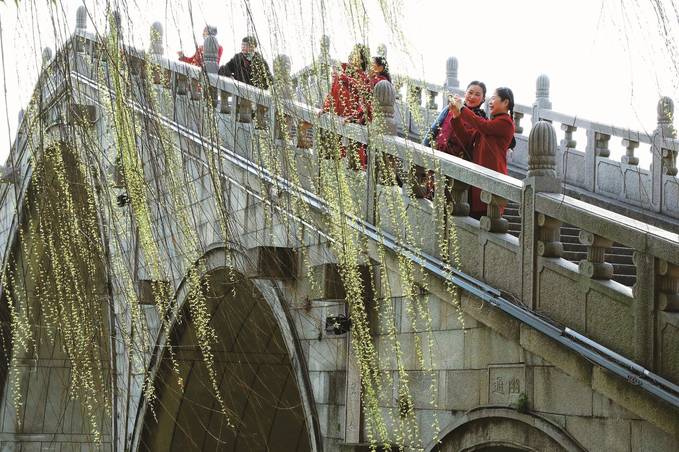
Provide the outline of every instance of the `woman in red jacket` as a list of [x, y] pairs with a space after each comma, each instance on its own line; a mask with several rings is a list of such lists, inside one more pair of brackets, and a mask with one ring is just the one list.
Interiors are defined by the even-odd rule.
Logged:
[[[448, 112], [445, 118], [440, 125], [440, 130], [435, 138], [436, 149], [451, 155], [457, 156], [466, 160], [472, 161], [472, 151], [471, 146], [464, 146], [461, 141], [457, 139], [452, 123], [453, 114], [449, 107]], [[486, 85], [482, 82], [475, 80], [468, 84], [464, 98], [464, 107], [468, 108], [475, 114], [485, 119], [486, 114], [482, 107], [486, 94]]]
[[[515, 146], [516, 142], [514, 136], [515, 129], [513, 119], [514, 97], [511, 89], [502, 87], [496, 89], [489, 103], [491, 119], [484, 119], [474, 114], [469, 108], [461, 107], [461, 100], [458, 96], [450, 105], [453, 117], [452, 124], [456, 134], [464, 146], [473, 146], [473, 162], [501, 173], [507, 174], [507, 151]], [[472, 186], [470, 216], [478, 219], [486, 214], [487, 205], [480, 200], [480, 189]]]
[[[370, 99], [372, 90], [370, 80], [366, 72], [368, 64], [369, 54], [368, 50], [364, 45], [356, 44], [349, 57], [349, 63], [343, 63], [339, 71], [333, 74], [331, 89], [324, 101], [322, 112], [332, 112], [344, 118], [345, 122], [364, 124], [372, 120], [372, 116]], [[349, 147], [355, 151], [351, 158], [357, 158], [359, 162], [353, 162], [353, 166], [359, 163], [362, 168], [366, 168], [367, 158], [365, 146], [358, 143], [352, 143]], [[328, 141], [328, 146], [339, 145], [339, 137]], [[340, 146], [340, 151], [343, 157], [347, 150]]]

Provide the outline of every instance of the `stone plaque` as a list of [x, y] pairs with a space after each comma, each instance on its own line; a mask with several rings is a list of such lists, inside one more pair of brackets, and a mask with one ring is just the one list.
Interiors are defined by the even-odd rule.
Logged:
[[520, 394], [526, 392], [525, 366], [489, 366], [488, 404], [497, 405], [516, 405]]

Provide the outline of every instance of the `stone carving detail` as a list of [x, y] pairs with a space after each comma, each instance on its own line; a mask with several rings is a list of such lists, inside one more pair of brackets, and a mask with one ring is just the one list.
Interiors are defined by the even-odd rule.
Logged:
[[679, 266], [667, 262], [663, 260], [658, 260], [656, 270], [658, 277], [658, 306], [660, 310], [672, 312], [679, 312]]
[[506, 233], [508, 229], [508, 220], [502, 217], [500, 213], [501, 209], [505, 207], [507, 203], [507, 200], [499, 196], [486, 191], [481, 191], [481, 201], [487, 204], [487, 215], [480, 218], [480, 228], [488, 232], [501, 233]]
[[538, 121], [531, 130], [528, 143], [529, 148], [528, 165], [528, 177], [541, 176], [556, 177], [556, 136], [553, 128], [551, 124], [545, 121]]
[[164, 51], [163, 44], [163, 28], [161, 22], [154, 22], [150, 29], [150, 54], [159, 56], [162, 55]]
[[384, 126], [382, 132], [388, 135], [395, 135], [397, 132], [397, 125], [394, 117], [395, 109], [396, 93], [394, 87], [390, 82], [383, 80], [378, 83], [374, 88], [373, 93], [376, 102], [375, 106], [384, 123]]
[[563, 252], [563, 245], [560, 239], [560, 233], [561, 223], [559, 220], [552, 218], [540, 213], [537, 218], [538, 228], [539, 226], [538, 235], [537, 252], [539, 256], [546, 257], [561, 257]]
[[459, 88], [460, 84], [458, 78], [458, 61], [456, 57], [451, 56], [447, 59], [446, 66], [446, 80], [445, 87], [449, 90], [453, 88]]
[[534, 106], [544, 109], [552, 109], [552, 104], [549, 98], [550, 81], [548, 75], [542, 74], [536, 79], [536, 100]]
[[564, 138], [561, 142], [562, 148], [567, 148], [574, 149], [578, 143], [574, 140], [572, 135], [577, 129], [577, 127], [566, 124], [561, 124], [561, 128], [564, 132]]
[[605, 250], [613, 246], [613, 241], [586, 231], [580, 231], [579, 239], [580, 243], [588, 246], [587, 259], [580, 261], [579, 266], [580, 273], [592, 279], [609, 280], [613, 277], [613, 265], [609, 263], [605, 262]]

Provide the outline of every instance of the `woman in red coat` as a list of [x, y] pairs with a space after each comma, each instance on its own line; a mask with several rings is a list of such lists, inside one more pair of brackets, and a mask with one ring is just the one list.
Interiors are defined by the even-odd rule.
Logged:
[[[485, 119], [475, 115], [469, 108], [461, 107], [461, 100], [458, 96], [450, 105], [453, 117], [452, 124], [457, 136], [465, 146], [473, 145], [473, 162], [501, 173], [507, 174], [507, 151], [515, 146], [513, 114], [514, 98], [512, 91], [508, 88], [497, 88], [491, 97], [489, 103], [491, 119]], [[470, 216], [478, 219], [486, 214], [487, 205], [480, 200], [480, 189], [473, 187], [471, 191], [471, 203]]]
[[[452, 124], [452, 111], [448, 108], [448, 112], [444, 120], [441, 122], [439, 131], [435, 138], [435, 145], [436, 149], [451, 155], [457, 156], [466, 160], [472, 161], [472, 151], [471, 146], [465, 146], [457, 137]], [[464, 98], [464, 107], [468, 108], [475, 114], [485, 119], [486, 114], [482, 107], [486, 94], [486, 85], [482, 82], [475, 80], [468, 84]], [[474, 131], [469, 130], [470, 133]]]
[[[349, 57], [349, 63], [343, 63], [339, 71], [333, 74], [331, 89], [324, 101], [323, 112], [332, 112], [344, 118], [345, 122], [364, 124], [372, 120], [372, 115], [370, 99], [372, 90], [370, 80], [366, 73], [369, 55], [367, 48], [363, 45], [357, 44], [352, 51]], [[362, 168], [366, 168], [367, 158], [365, 146], [357, 143], [351, 143], [350, 148], [355, 149], [355, 153]], [[337, 140], [329, 140], [328, 145], [335, 145]], [[345, 149], [340, 147], [342, 156], [346, 153]]]

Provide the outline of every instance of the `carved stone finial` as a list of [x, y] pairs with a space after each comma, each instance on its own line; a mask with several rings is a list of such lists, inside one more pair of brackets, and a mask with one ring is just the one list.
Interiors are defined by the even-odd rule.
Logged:
[[547, 176], [556, 178], [556, 149], [557, 145], [555, 132], [550, 122], [540, 120], [533, 126], [529, 135], [528, 142], [529, 153], [528, 154], [528, 177], [543, 176]]
[[674, 105], [673, 101], [670, 97], [664, 96], [658, 101], [657, 108], [657, 124], [658, 130], [662, 132], [663, 136], [667, 138], [672, 138], [676, 137], [676, 130], [673, 125], [674, 115]]
[[113, 23], [115, 26], [118, 33], [120, 33], [122, 29], [122, 21], [120, 12], [117, 9], [112, 12], [112, 19]]
[[393, 85], [389, 81], [383, 80], [374, 86], [373, 95], [377, 103], [377, 107], [383, 118], [385, 126], [385, 130], [383, 132], [388, 135], [395, 135], [397, 131], [396, 123], [394, 117], [394, 107], [396, 99], [396, 92]]
[[456, 57], [448, 57], [446, 64], [446, 82], [445, 84], [447, 88], [459, 88], [460, 84], [458, 78], [458, 61]]
[[76, 13], [76, 30], [86, 30], [87, 28], [87, 11], [86, 6], [82, 5], [77, 8]]
[[284, 98], [288, 98], [292, 97], [291, 65], [290, 59], [287, 55], [281, 54], [276, 57], [273, 62], [273, 69], [275, 84], [280, 96]]
[[330, 43], [330, 39], [328, 35], [322, 35], [320, 42], [320, 47], [322, 55], [323, 53], [327, 54], [329, 51]]
[[164, 51], [163, 44], [163, 25], [159, 22], [155, 22], [151, 25], [150, 32], [150, 53], [154, 55], [162, 55]]
[[387, 48], [385, 44], [380, 44], [377, 48], [377, 55], [382, 57], [385, 58], [387, 57]]
[[542, 74], [537, 77], [536, 84], [536, 97], [535, 106], [546, 109], [551, 109], [552, 107], [551, 101], [549, 99], [550, 81], [548, 75]]
[[42, 60], [43, 66], [46, 66], [52, 59], [53, 54], [51, 48], [47, 47], [45, 47], [42, 52]]
[[219, 45], [217, 40], [214, 35], [209, 35], [204, 39], [203, 50], [203, 62], [205, 69], [207, 73], [217, 73], [219, 68], [218, 59]]

